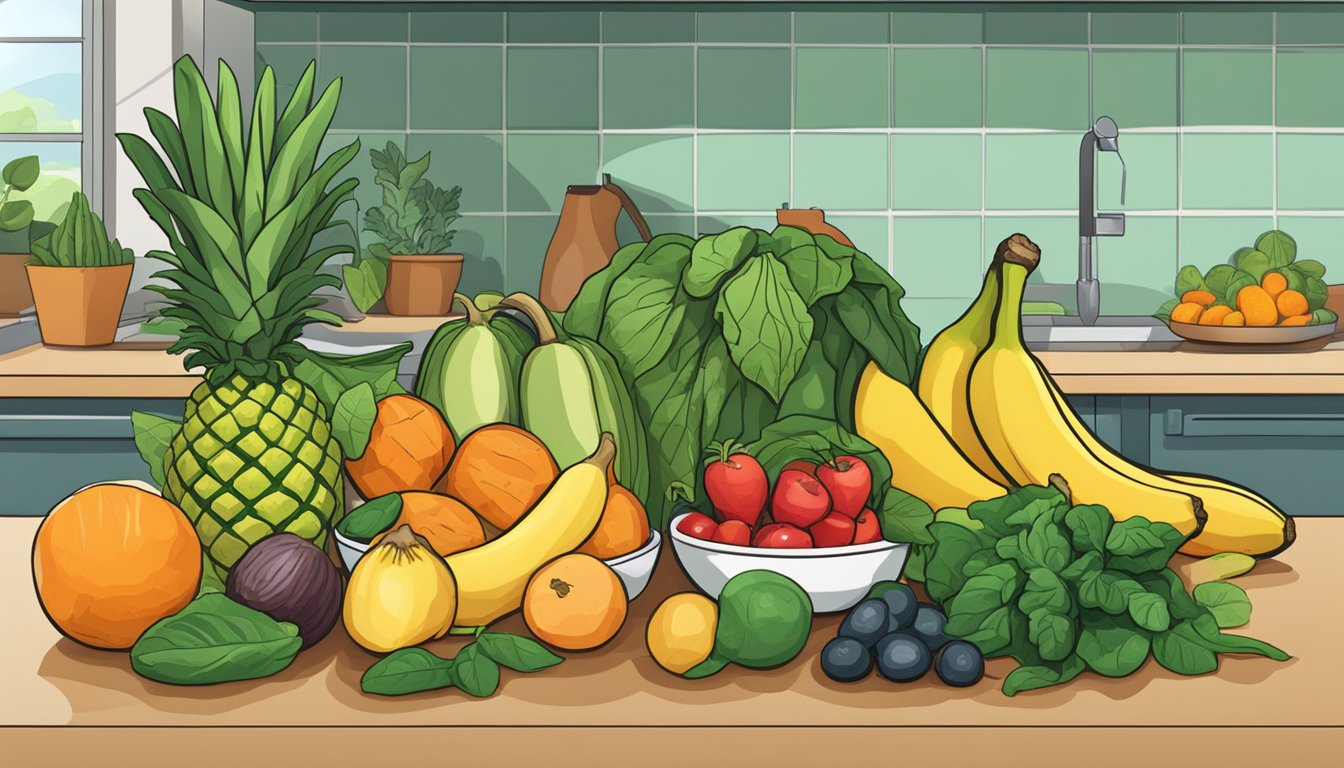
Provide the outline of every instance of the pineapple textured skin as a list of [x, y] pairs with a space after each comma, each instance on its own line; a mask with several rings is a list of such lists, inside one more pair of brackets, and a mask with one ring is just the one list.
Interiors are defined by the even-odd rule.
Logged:
[[182, 426], [165, 455], [165, 496], [182, 508], [194, 525], [210, 559], [225, 573], [260, 539], [277, 532], [291, 532], [323, 548], [333, 517], [342, 506], [341, 454], [325, 408], [312, 389], [297, 379], [287, 378], [275, 383], [249, 380], [237, 374], [219, 387], [207, 381], [196, 388], [188, 401]]

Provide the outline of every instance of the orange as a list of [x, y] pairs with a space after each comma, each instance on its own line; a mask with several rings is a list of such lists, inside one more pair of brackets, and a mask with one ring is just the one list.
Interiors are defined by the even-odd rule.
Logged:
[[1228, 314], [1223, 318], [1222, 325], [1227, 326], [1245, 326], [1245, 319], [1243, 313], [1235, 311]]
[[368, 444], [361, 456], [346, 461], [345, 466], [350, 479], [363, 498], [371, 499], [388, 494], [414, 490], [429, 491], [444, 474], [454, 454], [455, 444], [451, 431], [440, 413], [430, 404], [413, 396], [404, 394], [385, 397], [377, 403], [377, 413]]
[[[444, 556], [485, 544], [485, 533], [480, 520], [474, 512], [460, 501], [449, 496], [427, 492], [407, 492], [400, 494], [402, 506], [400, 515], [389, 531], [397, 529], [404, 524], [426, 539], [435, 552]], [[378, 539], [374, 539], [370, 546], [374, 546]]]
[[574, 651], [597, 648], [612, 639], [624, 624], [628, 609], [628, 601], [624, 586], [617, 574], [599, 559], [586, 554], [573, 553], [560, 556], [539, 568], [529, 581], [524, 594], [522, 606], [524, 619], [528, 627], [537, 638], [557, 648]]
[[1198, 324], [1215, 326], [1222, 325], [1225, 317], [1233, 312], [1232, 307], [1225, 305], [1215, 305], [1207, 308], [1202, 314], [1199, 319]]
[[1276, 302], [1276, 306], [1279, 313], [1282, 317], [1288, 318], [1299, 316], [1310, 315], [1309, 303], [1302, 293], [1292, 290], [1285, 290], [1278, 295]]
[[478, 428], [464, 440], [444, 479], [436, 489], [460, 500], [499, 530], [506, 530], [532, 508], [559, 475], [558, 466], [541, 440], [517, 427], [505, 424], [494, 424]]
[[197, 594], [202, 572], [202, 548], [193, 526], [180, 509], [157, 494], [128, 485], [106, 483], [79, 490], [56, 505], [40, 525], [33, 546], [33, 575], [39, 602], [50, 621], [66, 636], [94, 648], [127, 649], [152, 624], [183, 609]]
[[1282, 326], [1306, 326], [1312, 317], [1309, 315], [1294, 315], [1283, 319], [1280, 324]]
[[1261, 282], [1261, 286], [1273, 298], [1277, 299], [1279, 295], [1287, 289], [1288, 283], [1286, 278], [1282, 273], [1276, 272], [1268, 272], [1263, 275]]
[[612, 485], [609, 489], [607, 500], [600, 520], [592, 535], [577, 551], [602, 559], [612, 559], [639, 549], [649, 540], [650, 530], [644, 508], [632, 492], [619, 485]]

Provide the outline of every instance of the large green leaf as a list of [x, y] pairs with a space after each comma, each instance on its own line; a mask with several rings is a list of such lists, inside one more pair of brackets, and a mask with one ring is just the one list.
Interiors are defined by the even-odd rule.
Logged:
[[221, 143], [232, 183], [233, 203], [236, 210], [241, 200], [244, 177], [244, 137], [242, 125], [241, 103], [238, 85], [233, 72], [224, 60], [220, 59], [218, 63], [217, 80], [217, 106]]
[[28, 155], [15, 158], [7, 163], [0, 172], [0, 182], [19, 192], [27, 191], [40, 177], [40, 163], [37, 155]]
[[203, 200], [231, 230], [235, 228], [232, 215], [234, 203], [233, 182], [226, 159], [217, 115], [204, 78], [191, 56], [183, 56], [174, 64], [174, 96], [178, 119], [178, 127], [182, 134], [188, 162], [193, 177], [198, 185], [197, 194], [203, 193]]
[[181, 423], [177, 420], [150, 413], [132, 410], [131, 419], [135, 444], [142, 458], [148, 467], [153, 481], [157, 486], [162, 487], [165, 479], [164, 458], [170, 443], [181, 427]]
[[137, 640], [130, 653], [131, 666], [138, 674], [157, 681], [183, 685], [199, 685], [266, 677], [281, 671], [292, 662], [302, 643], [294, 624], [275, 621], [263, 613], [235, 603], [223, 594], [212, 592], [195, 599], [180, 612], [154, 624]]
[[725, 282], [715, 305], [714, 313], [720, 324], [730, 354], [744, 376], [759, 385], [777, 402], [798, 372], [812, 335], [813, 321], [804, 302], [790, 281], [786, 270], [775, 255], [765, 253], [753, 257], [736, 273]]
[[267, 181], [266, 198], [266, 217], [268, 221], [293, 199], [295, 193], [312, 174], [321, 144], [335, 112], [341, 89], [341, 78], [337, 77], [325, 89], [310, 112], [305, 115], [278, 150]]

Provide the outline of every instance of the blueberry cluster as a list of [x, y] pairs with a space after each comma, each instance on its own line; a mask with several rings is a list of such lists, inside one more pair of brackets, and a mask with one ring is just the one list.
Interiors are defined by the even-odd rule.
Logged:
[[874, 586], [868, 597], [852, 608], [841, 623], [836, 638], [827, 643], [821, 654], [822, 671], [830, 678], [840, 682], [852, 682], [866, 677], [875, 666], [882, 677], [895, 682], [911, 682], [922, 677], [933, 667], [942, 681], [948, 685], [962, 687], [973, 685], [983, 677], [984, 661], [980, 650], [972, 643], [948, 638], [944, 633], [947, 618], [938, 607], [929, 603], [920, 603], [909, 586], [895, 582], [883, 582]]

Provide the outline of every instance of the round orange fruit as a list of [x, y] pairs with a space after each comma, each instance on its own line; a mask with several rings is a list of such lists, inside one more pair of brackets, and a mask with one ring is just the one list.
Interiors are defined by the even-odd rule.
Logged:
[[556, 648], [573, 651], [593, 649], [605, 644], [619, 632], [627, 617], [628, 601], [624, 586], [617, 574], [599, 559], [587, 554], [572, 553], [560, 556], [538, 569], [527, 584], [522, 605], [525, 622], [535, 636]]

